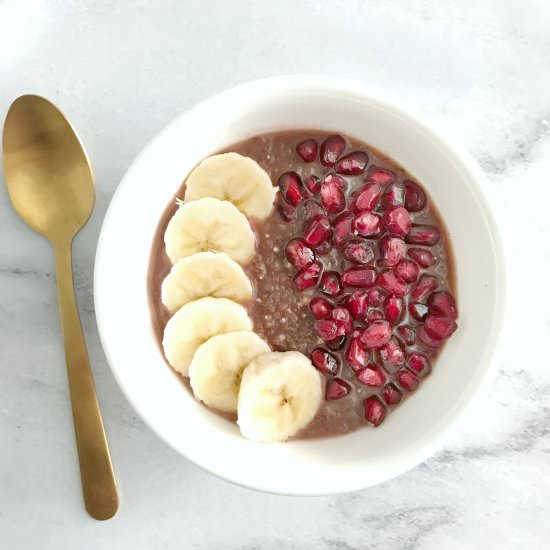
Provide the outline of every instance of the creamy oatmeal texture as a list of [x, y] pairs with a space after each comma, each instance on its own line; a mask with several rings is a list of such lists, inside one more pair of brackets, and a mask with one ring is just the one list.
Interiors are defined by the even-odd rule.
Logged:
[[[434, 331], [452, 332], [456, 326], [453, 320], [441, 328], [441, 318], [448, 319], [446, 293], [454, 290], [451, 258], [443, 225], [430, 201], [409, 207], [416, 197], [407, 195], [407, 205], [412, 211], [403, 213], [407, 224], [399, 236], [401, 217], [393, 218], [390, 209], [399, 217], [411, 176], [393, 162], [363, 143], [348, 138], [343, 151], [338, 151], [339, 143], [335, 143], [335, 159], [347, 158], [350, 152], [358, 151], [362, 154], [337, 165], [346, 187], [341, 193], [347, 201], [343, 209], [338, 203], [338, 195], [330, 195], [332, 187], [319, 188], [326, 175], [335, 174], [335, 167], [322, 165], [319, 156], [332, 162], [330, 144], [316, 154], [313, 162], [305, 162], [296, 152], [298, 144], [303, 157], [313, 156], [313, 138], [320, 147], [330, 133], [299, 131], [260, 135], [226, 149], [253, 158], [269, 175], [275, 186], [287, 172], [295, 172], [308, 188], [315, 186], [313, 198], [301, 187], [302, 199], [294, 208], [293, 182], [280, 181], [288, 196], [278, 192], [275, 208], [265, 221], [250, 220], [256, 239], [256, 253], [250, 262], [243, 266], [253, 285], [253, 297], [246, 305], [254, 330], [276, 351], [296, 350], [313, 359], [328, 382], [327, 395], [314, 419], [297, 437], [317, 437], [346, 433], [360, 427], [381, 422], [387, 411], [418, 386], [420, 379], [433, 367], [441, 341], [433, 342]], [[303, 239], [315, 216], [322, 215], [327, 204], [332, 235], [314, 250], [326, 276], [318, 281], [325, 293], [316, 285], [299, 291], [295, 280], [299, 269], [288, 261], [287, 244], [294, 239]], [[164, 229], [177, 208], [174, 201], [167, 209], [159, 225], [152, 252], [148, 285], [153, 324], [159, 340], [170, 315], [160, 301], [161, 284], [172, 266], [163, 247]], [[322, 309], [323, 304], [353, 312], [365, 306], [365, 311], [350, 321], [348, 334], [329, 341], [324, 341], [323, 313], [313, 305]], [[338, 221], [361, 215], [361, 210], [349, 214], [350, 206], [359, 200], [372, 200], [377, 204], [356, 223], [361, 234], [338, 236]], [[362, 341], [366, 348], [353, 346], [366, 328], [390, 325], [392, 339], [381, 346], [370, 346], [368, 334]], [[442, 236], [434, 245], [415, 244], [433, 242], [434, 236], [424, 226], [437, 226]], [[363, 189], [368, 180], [378, 194], [358, 196], [358, 189]], [[390, 258], [396, 244], [401, 246], [399, 267]], [[371, 222], [383, 224], [369, 235]], [[185, 189], [183, 185], [176, 196], [184, 199]], [[394, 242], [389, 243], [390, 234], [394, 235]]]

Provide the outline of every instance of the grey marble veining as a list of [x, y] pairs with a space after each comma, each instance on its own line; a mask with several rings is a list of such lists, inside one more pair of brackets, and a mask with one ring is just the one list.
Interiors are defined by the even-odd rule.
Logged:
[[[377, 1], [280, 0], [273, 2], [196, 0], [178, 1], [2, 0], [0, 4], [0, 115], [19, 93], [39, 92], [57, 102], [75, 124], [91, 156], [97, 179], [97, 206], [89, 224], [75, 242], [76, 286], [96, 381], [122, 495], [121, 509], [116, 519], [100, 525], [85, 515], [81, 500], [55, 294], [53, 258], [48, 243], [27, 229], [12, 211], [4, 185], [0, 185], [0, 546], [6, 549], [52, 548], [169, 550], [179, 548], [245, 550], [278, 548], [344, 550], [356, 549], [433, 550], [548, 548], [550, 537], [550, 297], [550, 234], [548, 216], [550, 195], [550, 4], [545, 0]], [[491, 178], [486, 191], [501, 227], [508, 265], [509, 293], [507, 319], [497, 355], [498, 375], [468, 411], [440, 453], [402, 477], [365, 491], [333, 497], [293, 498], [259, 494], [218, 480], [180, 458], [143, 425], [120, 392], [105, 361], [94, 321], [92, 271], [96, 239], [108, 202], [127, 166], [146, 142], [177, 113], [209, 95], [239, 82], [273, 74], [312, 72], [358, 77], [395, 99], [424, 112], [468, 148]]]

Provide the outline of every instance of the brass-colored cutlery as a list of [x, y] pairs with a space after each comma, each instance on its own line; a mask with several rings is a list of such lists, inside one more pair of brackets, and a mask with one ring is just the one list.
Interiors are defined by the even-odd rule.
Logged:
[[112, 464], [96, 394], [85, 341], [81, 326], [73, 285], [71, 247], [74, 236], [85, 225], [93, 210], [95, 196], [92, 170], [84, 149], [71, 125], [59, 110], [46, 99], [31, 94], [20, 97], [11, 105], [5, 121], [3, 133], [3, 158], [5, 177], [10, 197], [16, 211], [28, 225], [51, 242], [55, 251], [58, 297], [75, 431], [85, 505], [90, 515], [99, 520], [111, 518], [118, 510], [118, 495]]

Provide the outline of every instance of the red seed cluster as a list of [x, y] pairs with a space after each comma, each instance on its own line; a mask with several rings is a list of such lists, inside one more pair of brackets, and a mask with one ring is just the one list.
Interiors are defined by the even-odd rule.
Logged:
[[431, 362], [437, 350], [457, 329], [457, 310], [454, 298], [433, 268], [438, 263], [433, 248], [442, 238], [438, 226], [426, 224], [422, 214], [428, 206], [427, 196], [418, 184], [389, 170], [372, 165], [366, 151], [350, 150], [347, 142], [341, 135], [331, 135], [321, 143], [310, 137], [297, 145], [296, 152], [304, 167], [303, 180], [299, 169], [281, 174], [278, 183], [280, 191], [278, 209], [283, 221], [294, 219], [299, 208], [303, 221], [302, 231], [291, 239], [286, 246], [286, 258], [294, 270], [294, 285], [297, 290], [311, 295], [309, 305], [312, 317], [312, 328], [325, 344], [311, 351], [312, 364], [327, 377], [326, 400], [346, 399], [354, 390], [351, 375], [366, 393], [363, 401], [365, 421], [376, 427], [384, 420], [389, 408], [397, 405], [407, 393], [413, 392], [432, 367]]

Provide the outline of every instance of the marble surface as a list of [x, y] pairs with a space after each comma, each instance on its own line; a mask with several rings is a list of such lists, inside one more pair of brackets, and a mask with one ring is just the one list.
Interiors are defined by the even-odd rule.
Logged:
[[[106, 524], [89, 519], [82, 505], [57, 312], [52, 255], [47, 243], [27, 228], [13, 212], [4, 185], [0, 185], [0, 543], [5, 550], [34, 548], [125, 549], [355, 549], [430, 550], [546, 548], [550, 537], [550, 298], [547, 290], [550, 271], [550, 236], [548, 217], [550, 198], [550, 4], [545, 0], [405, 0], [331, 2], [327, 0], [230, 1], [0, 0], [0, 116], [18, 94], [41, 93], [58, 103], [77, 127], [92, 159], [97, 177], [97, 206], [90, 222], [75, 242], [76, 287], [122, 498], [119, 514]], [[508, 263], [509, 296], [507, 319], [497, 356], [498, 374], [488, 390], [471, 407], [441, 452], [400, 478], [354, 494], [317, 498], [289, 498], [261, 494], [222, 482], [181, 459], [144, 426], [120, 392], [107, 365], [96, 331], [92, 293], [92, 270], [96, 241], [107, 203], [131, 160], [147, 141], [177, 113], [209, 95], [239, 82], [271, 74], [315, 72], [357, 77], [427, 114], [461, 140], [486, 170], [490, 180], [486, 190], [500, 222]]]

